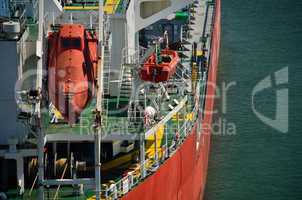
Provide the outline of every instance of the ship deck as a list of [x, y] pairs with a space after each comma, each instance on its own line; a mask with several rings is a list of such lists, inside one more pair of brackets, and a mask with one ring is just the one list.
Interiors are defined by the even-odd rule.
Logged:
[[[168, 117], [159, 120], [157, 124], [148, 130], [142, 130], [145, 135], [146, 145], [146, 160], [144, 164], [148, 175], [153, 174], [158, 168], [158, 166], [171, 156], [177, 149], [185, 139], [191, 130], [198, 117], [199, 108], [194, 105], [194, 97], [191, 92], [185, 97], [171, 91], [170, 95], [171, 101], [163, 102], [160, 106], [163, 111], [162, 115]], [[96, 106], [96, 99], [94, 98], [81, 114], [78, 124], [70, 125], [67, 123], [50, 123], [51, 120], [48, 112], [44, 112], [44, 118], [43, 127], [46, 137], [46, 142], [67, 142], [94, 141], [95, 139], [93, 130], [94, 116], [92, 112]], [[104, 142], [119, 140], [138, 141], [140, 132], [134, 131], [128, 128], [128, 119], [126, 111], [107, 113], [104, 119], [105, 127], [103, 131], [102, 140]], [[119, 188], [119, 196], [124, 195], [122, 191], [122, 183], [125, 179], [124, 172], [132, 172], [134, 180], [131, 187], [136, 187], [141, 181], [140, 167], [140, 163], [130, 160], [103, 174], [102, 187], [103, 192], [112, 195], [109, 187], [112, 180]], [[84, 24], [89, 27], [93, 24], [97, 24], [97, 12], [98, 8], [97, 4], [91, 5], [74, 4], [64, 6], [65, 12], [54, 24], [74, 22]], [[195, 19], [191, 26], [192, 30], [189, 37], [185, 39], [188, 43], [184, 46], [189, 50], [181, 52], [188, 58], [182, 60], [181, 64], [184, 68], [189, 70], [191, 66], [192, 43], [197, 43], [197, 48], [202, 50], [203, 41], [202, 34], [204, 30], [204, 20], [206, 7], [206, 3], [202, 3], [196, 8]], [[92, 188], [85, 188], [84, 195], [75, 197], [73, 188], [64, 186], [59, 191], [59, 197], [65, 199], [94, 199], [94, 193]], [[107, 14], [119, 13], [123, 13], [124, 4], [129, 1], [117, 0], [108, 0], [104, 3]], [[117, 98], [108, 98], [105, 99], [108, 110], [116, 110]], [[169, 105], [174, 99], [183, 104], [177, 112], [171, 112]], [[46, 197], [53, 198], [57, 188], [50, 188], [45, 191]], [[26, 191], [22, 199], [32, 199], [37, 197], [37, 190], [33, 191], [32, 196], [29, 196], [29, 190]], [[119, 99], [121, 108], [129, 103], [129, 98], [123, 97]], [[21, 199], [15, 195], [15, 189], [10, 195], [10, 199]], [[29, 31], [36, 32], [36, 27], [32, 26]], [[31, 34], [31, 40], [35, 40], [35, 34]], [[210, 45], [208, 40], [207, 46]], [[175, 137], [177, 132], [178, 138]], [[189, 85], [191, 84], [188, 78]], [[204, 89], [204, 86], [199, 89]], [[202, 82], [206, 80], [206, 79], [200, 81]]]
[[[129, 0], [105, 0], [104, 3], [104, 12], [108, 14], [108, 15], [115, 14], [121, 14], [125, 13], [127, 7], [126, 5], [128, 4]], [[64, 6], [64, 10], [69, 11], [94, 11], [98, 10], [98, 1], [96, 0], [95, 1], [85, 2], [83, 4], [81, 3], [76, 3], [68, 4]]]
[[[75, 124], [71, 125], [66, 122], [62, 121], [57, 123], [51, 123], [51, 118], [48, 112], [44, 112], [44, 118], [43, 128], [46, 135], [46, 141], [50, 142], [67, 141], [71, 142], [75, 142], [83, 140], [90, 141], [94, 141], [94, 133], [93, 128], [95, 115], [91, 112], [96, 108], [96, 100], [94, 97], [89, 104], [84, 110], [79, 118], [79, 122]], [[121, 140], [139, 140], [139, 131], [143, 131], [142, 129], [138, 130], [134, 128], [133, 129], [129, 128], [127, 113], [127, 107], [129, 102], [129, 98], [125, 97], [119, 98], [119, 109], [116, 108], [117, 98], [106, 98], [104, 99], [107, 105], [109, 112], [106, 116], [103, 116], [104, 126], [102, 131], [104, 136], [102, 137], [102, 141], [106, 142], [110, 141]], [[160, 105], [162, 112], [163, 117], [167, 115], [172, 111], [169, 108], [170, 101], [166, 101], [168, 102], [164, 102]], [[183, 99], [176, 94], [172, 95], [170, 93], [170, 98], [179, 102]], [[191, 101], [186, 101], [186, 109], [192, 110]], [[193, 114], [188, 113], [188, 116]]]

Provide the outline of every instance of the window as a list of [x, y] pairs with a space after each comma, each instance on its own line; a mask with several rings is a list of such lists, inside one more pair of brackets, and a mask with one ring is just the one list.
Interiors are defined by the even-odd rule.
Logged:
[[146, 1], [141, 3], [140, 6], [140, 14], [143, 19], [145, 19], [152, 16], [153, 15], [160, 12], [161, 11], [171, 6], [171, 1], [169, 0], [166, 0], [162, 1]]
[[70, 48], [81, 49], [81, 42], [80, 38], [63, 38], [62, 41], [62, 47], [65, 48]]

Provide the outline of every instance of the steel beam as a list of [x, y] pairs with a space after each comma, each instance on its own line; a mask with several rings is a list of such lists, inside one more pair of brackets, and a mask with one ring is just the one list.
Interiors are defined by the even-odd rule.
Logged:
[[77, 185], [81, 184], [86, 185], [94, 185], [95, 183], [95, 179], [91, 178], [82, 178], [80, 179], [49, 179], [44, 181], [43, 184], [49, 186], [66, 185]]

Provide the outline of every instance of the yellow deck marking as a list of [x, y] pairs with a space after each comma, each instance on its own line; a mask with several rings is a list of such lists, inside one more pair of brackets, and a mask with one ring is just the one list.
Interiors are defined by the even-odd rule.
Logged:
[[106, 12], [108, 14], [114, 14], [116, 10], [116, 9], [118, 6], [120, 2], [120, 0], [107, 0], [105, 5], [104, 8], [104, 12]]
[[[146, 156], [149, 158], [153, 158], [155, 154], [155, 139], [153, 134], [147, 138], [146, 145]], [[158, 148], [159, 158], [161, 157], [161, 151], [160, 149], [162, 141], [164, 134], [164, 127], [163, 125], [157, 130], [156, 134], [157, 140], [156, 138], [156, 143]]]
[[[108, 14], [115, 14], [117, 8], [120, 3], [121, 0], [107, 0], [105, 5], [104, 6], [104, 12], [106, 12]], [[67, 10], [79, 10], [77, 11], [86, 10], [97, 10], [99, 9], [98, 6], [84, 6], [86, 7], [78, 6], [65, 6], [64, 9]]]

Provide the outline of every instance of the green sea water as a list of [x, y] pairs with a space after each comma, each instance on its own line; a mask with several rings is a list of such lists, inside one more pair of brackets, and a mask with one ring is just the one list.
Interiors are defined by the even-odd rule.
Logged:
[[[211, 142], [211, 149], [205, 199], [210, 200], [263, 200], [297, 200], [302, 199], [302, 119], [301, 112], [302, 105], [302, 0], [222, 0], [222, 36], [220, 64], [218, 74], [218, 83], [220, 87], [231, 82], [237, 85], [230, 87], [225, 98], [218, 98], [215, 105], [219, 112], [215, 116], [215, 122], [222, 122], [224, 127], [235, 126], [235, 133], [228, 133], [228, 127], [213, 136]], [[281, 87], [289, 91], [288, 99], [289, 123], [288, 131], [283, 133], [262, 122], [253, 112], [251, 100], [252, 92], [258, 82], [282, 69], [288, 69], [288, 83]], [[275, 119], [277, 105], [276, 92], [279, 88], [275, 86], [259, 93], [255, 99], [256, 109], [269, 118]], [[280, 106], [287, 106], [287, 102], [283, 101]], [[284, 119], [280, 124], [285, 123]]]

